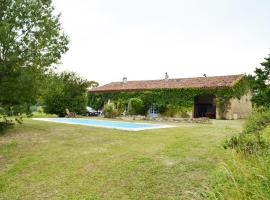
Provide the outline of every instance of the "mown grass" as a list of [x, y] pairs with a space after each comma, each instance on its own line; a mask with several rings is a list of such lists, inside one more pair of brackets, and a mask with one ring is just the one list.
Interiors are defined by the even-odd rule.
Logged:
[[208, 186], [208, 175], [215, 170], [218, 164], [228, 156], [228, 152], [221, 147], [225, 138], [240, 132], [242, 121], [213, 121], [213, 124], [177, 124], [180, 126], [174, 128], [133, 132], [74, 125], [69, 125], [29, 120], [25, 120], [23, 125], [18, 125], [13, 129], [8, 130], [4, 135], [0, 136], [0, 199], [134, 199], [206, 199], [205, 190]]
[[58, 116], [54, 114], [48, 114], [43, 112], [39, 112], [35, 111], [37, 112], [33, 112], [31, 116], [33, 118], [53, 118]]

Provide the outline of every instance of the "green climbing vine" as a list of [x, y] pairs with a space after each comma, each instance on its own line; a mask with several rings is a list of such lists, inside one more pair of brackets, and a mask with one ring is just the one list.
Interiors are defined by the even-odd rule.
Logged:
[[246, 78], [242, 78], [234, 83], [232, 87], [212, 88], [192, 88], [170, 89], [159, 89], [139, 91], [117, 92], [99, 92], [93, 93], [89, 92], [89, 100], [88, 105], [96, 109], [102, 109], [104, 105], [109, 100], [113, 102], [118, 102], [119, 100], [127, 105], [130, 98], [140, 98], [143, 102], [146, 108], [149, 108], [151, 104], [154, 104], [159, 111], [163, 110], [166, 105], [177, 106], [187, 110], [191, 110], [193, 106], [195, 97], [201, 95], [216, 95], [216, 105], [222, 113], [220, 114], [224, 115], [230, 107], [229, 102], [231, 98], [239, 98], [245, 94], [249, 89], [249, 84]]

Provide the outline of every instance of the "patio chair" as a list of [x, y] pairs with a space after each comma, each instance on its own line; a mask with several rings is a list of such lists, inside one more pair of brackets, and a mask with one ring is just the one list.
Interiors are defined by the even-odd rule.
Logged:
[[76, 118], [76, 113], [72, 112], [71, 113], [67, 107], [65, 111], [66, 111], [66, 113], [65, 117], [68, 118]]

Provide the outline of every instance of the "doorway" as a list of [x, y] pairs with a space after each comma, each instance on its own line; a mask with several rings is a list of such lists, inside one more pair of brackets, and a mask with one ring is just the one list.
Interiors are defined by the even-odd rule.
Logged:
[[215, 95], [201, 95], [196, 97], [195, 96], [194, 103], [194, 118], [207, 117], [214, 119], [216, 118], [216, 107], [214, 103], [215, 97]]

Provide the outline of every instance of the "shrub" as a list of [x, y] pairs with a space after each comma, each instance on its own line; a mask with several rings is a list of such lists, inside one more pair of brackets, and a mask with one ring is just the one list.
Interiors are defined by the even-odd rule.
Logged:
[[117, 116], [118, 115], [118, 111], [119, 110], [115, 109], [115, 107], [114, 103], [108, 103], [104, 106], [103, 111], [104, 117], [111, 118], [113, 118]]
[[179, 116], [182, 118], [190, 118], [190, 116], [188, 112], [191, 112], [192, 108], [185, 107], [187, 108], [183, 107], [180, 107], [179, 112]]
[[191, 110], [188, 108], [180, 107], [179, 105], [169, 104], [165, 105], [164, 107], [164, 105], [160, 106], [158, 110], [158, 113], [162, 114], [164, 116], [169, 117], [173, 117], [177, 116], [183, 118], [188, 118], [191, 116], [187, 113]]
[[[0, 134], [1, 134], [8, 128], [14, 125], [15, 123], [5, 115], [0, 115]], [[17, 116], [15, 119], [15, 120], [18, 124], [22, 124], [22, 118], [21, 116]]]
[[44, 110], [47, 113], [52, 114], [56, 114], [62, 117], [66, 115], [66, 109], [69, 109], [70, 112], [74, 112], [78, 114], [83, 114], [87, 105], [87, 89], [89, 85], [89, 81], [85, 80], [75, 73], [71, 72], [63, 72], [59, 74], [53, 73], [48, 75], [47, 80], [47, 86], [42, 97], [43, 98]]
[[157, 104], [155, 104], [155, 105], [157, 112], [158, 113], [162, 115], [165, 115], [166, 110], [166, 106], [162, 104], [161, 105]]
[[5, 109], [2, 107], [0, 107], [0, 116], [1, 114], [4, 115], [5, 113]]
[[244, 154], [253, 154], [257, 152], [261, 149], [268, 147], [268, 146], [266, 142], [262, 136], [262, 130], [264, 130], [269, 124], [270, 126], [270, 110], [268, 109], [260, 109], [253, 111], [249, 117], [246, 121], [244, 125], [244, 129], [242, 133], [237, 136], [233, 136], [233, 137], [226, 141], [224, 147], [227, 148], [232, 148], [239, 152], [241, 152]]
[[33, 118], [51, 118], [58, 117], [58, 116], [54, 114], [50, 114], [40, 111], [35, 111], [37, 112], [33, 112], [32, 115]]
[[270, 109], [262, 108], [261, 108], [252, 112], [248, 119], [246, 121], [244, 125], [244, 133], [249, 134], [257, 134], [261, 132], [267, 125], [270, 125]]
[[139, 98], [132, 98], [129, 100], [128, 107], [128, 113], [131, 115], [141, 115], [145, 114], [144, 111], [144, 106], [143, 101]]
[[180, 111], [179, 106], [171, 104], [168, 104], [166, 107], [164, 114], [165, 116], [169, 117], [173, 117]]
[[270, 199], [270, 170], [269, 147], [268, 143], [270, 135], [270, 109], [258, 109], [252, 113], [245, 123], [243, 132], [239, 135], [233, 137], [225, 143], [225, 148], [231, 147], [237, 151], [231, 151], [230, 157], [222, 163], [222, 167], [214, 171], [214, 172], [210, 177], [210, 188], [207, 193], [208, 200], [209, 199]]
[[183, 118], [190, 118], [190, 116], [187, 111], [181, 111], [180, 113], [180, 117]]
[[0, 133], [3, 133], [5, 129], [6, 129], [12, 125], [13, 125], [12, 121], [8, 119], [5, 115], [0, 115]]
[[120, 99], [116, 102], [116, 106], [118, 114], [116, 115], [120, 115], [124, 113], [125, 109], [125, 102], [121, 99]]
[[225, 143], [224, 148], [232, 148], [236, 150], [238, 152], [240, 152], [245, 155], [249, 155], [257, 153], [260, 149], [264, 149], [268, 147], [268, 146], [265, 140], [261, 138], [259, 140], [258, 137], [254, 134], [241, 134], [238, 136], [234, 136], [227, 141]]

